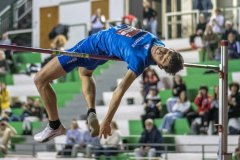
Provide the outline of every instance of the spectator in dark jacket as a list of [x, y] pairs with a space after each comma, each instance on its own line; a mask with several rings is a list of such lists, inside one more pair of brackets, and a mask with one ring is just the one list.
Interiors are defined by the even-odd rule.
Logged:
[[228, 20], [225, 22], [225, 30], [223, 34], [222, 35], [221, 39], [223, 40], [227, 40], [228, 39], [228, 35], [230, 32], [233, 33], [237, 38], [238, 36], [238, 31], [233, 28], [233, 22]]
[[231, 31], [228, 35], [228, 43], [229, 41], [228, 48], [228, 54], [229, 58], [233, 59], [240, 58], [240, 44], [239, 40], [238, 42], [237, 39], [236, 35], [232, 32]]
[[158, 95], [158, 91], [157, 88], [153, 87], [151, 87], [148, 95], [147, 96], [146, 102], [144, 104], [145, 115], [144, 113], [141, 117], [143, 125], [144, 127], [145, 125], [145, 120], [151, 118], [151, 119], [160, 118], [161, 111], [162, 109], [160, 99]]
[[230, 93], [230, 95], [228, 97], [228, 108], [229, 106], [228, 114], [229, 122], [228, 127], [229, 125], [229, 134], [231, 135], [235, 135], [240, 134], [240, 128], [239, 126], [240, 122], [239, 117], [240, 119], [240, 97], [239, 88], [239, 84], [235, 82], [234, 82], [229, 85]]
[[173, 84], [172, 93], [173, 97], [168, 98], [167, 101], [167, 110], [168, 112], [172, 112], [172, 108], [175, 103], [176, 103], [181, 92], [182, 91], [186, 91], [187, 87], [186, 87], [185, 83], [180, 75], [175, 75], [173, 78]]
[[[139, 143], [143, 143], [145, 144], [139, 147], [141, 148], [137, 148], [134, 150], [136, 159], [141, 159], [141, 157], [148, 156], [148, 158], [154, 157], [156, 156], [156, 152], [162, 149], [162, 147], [158, 146], [151, 146], [151, 144], [159, 144], [163, 143], [163, 139], [161, 133], [154, 124], [152, 119], [147, 119], [145, 122], [145, 129], [141, 135], [141, 137], [139, 141]], [[145, 145], [148, 144], [150, 145]]]
[[194, 34], [190, 36], [190, 44], [193, 49], [196, 49], [201, 46], [197, 46], [200, 44], [195, 44], [195, 38], [198, 37], [201, 39], [202, 42], [202, 37], [206, 27], [207, 23], [204, 15], [202, 14], [200, 14], [199, 17], [199, 23], [197, 25], [196, 30]]
[[143, 3], [143, 24], [148, 31], [157, 36], [157, 23], [156, 16], [157, 18], [157, 13], [151, 6], [148, 0], [144, 0]]
[[239, 84], [235, 82], [234, 82], [229, 85], [230, 92], [231, 92], [228, 98], [229, 111], [228, 116], [229, 120], [231, 118], [239, 118], [240, 116], [240, 97], [239, 88]]

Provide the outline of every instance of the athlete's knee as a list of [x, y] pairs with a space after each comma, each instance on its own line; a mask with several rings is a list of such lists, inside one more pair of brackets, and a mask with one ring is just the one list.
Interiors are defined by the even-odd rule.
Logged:
[[37, 73], [34, 78], [34, 82], [37, 88], [43, 87], [44, 86], [48, 84], [49, 83], [44, 76], [44, 73], [40, 71], [40, 72]]
[[79, 68], [80, 77], [82, 78], [85, 77], [92, 77], [93, 73], [93, 71], [92, 70], [88, 70], [85, 68]]

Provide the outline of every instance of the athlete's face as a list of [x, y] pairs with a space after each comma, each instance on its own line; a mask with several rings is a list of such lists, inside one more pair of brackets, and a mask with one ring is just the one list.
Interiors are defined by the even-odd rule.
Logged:
[[160, 69], [164, 69], [167, 73], [175, 75], [173, 74], [175, 74], [182, 69], [183, 69], [183, 65], [184, 61], [183, 58], [180, 53], [176, 52], [176, 51], [165, 47], [157, 46], [153, 46], [151, 49], [151, 54], [152, 58], [159, 67]]
[[169, 61], [171, 54], [172, 51], [174, 51], [168, 48], [158, 46], [154, 46], [156, 47], [153, 47], [153, 57], [155, 61], [161, 70], [162, 69], [166, 69], [168, 67]]

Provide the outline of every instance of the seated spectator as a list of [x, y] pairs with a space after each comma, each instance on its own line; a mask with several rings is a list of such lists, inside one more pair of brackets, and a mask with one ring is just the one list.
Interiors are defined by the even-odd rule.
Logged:
[[100, 155], [104, 155], [106, 159], [111, 159], [111, 156], [114, 156], [118, 154], [118, 150], [121, 149], [122, 142], [121, 135], [121, 134], [115, 121], [112, 121], [110, 125], [111, 129], [111, 136], [109, 136], [105, 139], [106, 138], [102, 138], [100, 141], [100, 145], [101, 143], [102, 148], [101, 148], [97, 151], [95, 153], [96, 158], [99, 159]]
[[31, 122], [41, 121], [43, 118], [43, 107], [41, 106], [40, 99], [35, 99], [33, 104], [31, 108], [30, 106], [25, 112], [25, 115], [23, 116], [25, 116], [23, 120], [23, 134], [27, 135], [29, 134], [31, 135], [32, 128], [31, 126]]
[[2, 114], [11, 113], [10, 102], [10, 98], [9, 91], [7, 89], [7, 85], [6, 87], [5, 83], [0, 83], [0, 94], [1, 110]]
[[[9, 65], [11, 68], [11, 70], [13, 66], [14, 68], [12, 53], [10, 50], [3, 50], [5, 54], [7, 62], [9, 62], [6, 64], [10, 64]], [[0, 44], [7, 45], [11, 45], [12, 43], [11, 39], [9, 39], [9, 37], [7, 33], [3, 33], [0, 41]]]
[[237, 38], [238, 36], [238, 31], [233, 28], [233, 22], [228, 20], [225, 22], [225, 30], [223, 34], [222, 35], [221, 39], [224, 40], [228, 40], [228, 35], [230, 32], [233, 33]]
[[[206, 132], [208, 128], [208, 124], [209, 112], [211, 106], [211, 102], [212, 98], [211, 97], [208, 93], [208, 87], [206, 86], [201, 86], [199, 90], [199, 93], [195, 99], [194, 102], [198, 109], [197, 108], [197, 112], [193, 111], [188, 113], [187, 116], [189, 123], [192, 129], [192, 133], [194, 134], [198, 134], [200, 133], [200, 129], [203, 133], [207, 133]], [[198, 122], [198, 117], [200, 118], [200, 122]], [[194, 120], [194, 124], [193, 122]]]
[[149, 94], [147, 95], [146, 102], [145, 101], [144, 106], [145, 114], [141, 116], [142, 121], [143, 123], [143, 127], [144, 125], [145, 120], [150, 118], [151, 119], [160, 118], [160, 114], [162, 109], [160, 99], [158, 95], [158, 91], [157, 88], [153, 87], [151, 87], [149, 91]]
[[167, 99], [167, 104], [166, 102], [167, 108], [167, 110], [169, 113], [172, 112], [173, 105], [177, 102], [179, 96], [181, 91], [184, 91], [182, 90], [186, 91], [186, 87], [185, 83], [180, 75], [175, 75], [173, 78], [173, 84], [172, 93], [173, 97]]
[[203, 35], [203, 45], [204, 45], [202, 49], [203, 49], [203, 57], [202, 61], [205, 61], [206, 54], [208, 54], [208, 60], [213, 60], [215, 56], [216, 49], [218, 48], [219, 40], [219, 38], [217, 34], [213, 32], [212, 27], [211, 25], [207, 25], [206, 29]]
[[223, 17], [221, 9], [217, 8], [216, 10], [215, 8], [215, 12], [214, 14], [210, 19], [209, 25], [212, 26], [213, 33], [215, 33], [219, 35], [221, 35], [223, 33], [224, 23], [224, 15]]
[[[229, 105], [228, 116], [230, 122], [230, 119], [239, 119], [240, 117], [240, 101], [239, 84], [234, 82], [229, 85], [230, 93], [229, 97], [228, 98], [228, 107]], [[229, 134], [236, 134], [240, 133], [239, 126], [234, 127], [234, 125], [229, 124]], [[237, 121], [239, 120], [234, 120]]]
[[170, 133], [172, 128], [172, 125], [177, 118], [182, 118], [185, 114], [190, 109], [191, 105], [190, 101], [187, 98], [186, 91], [182, 90], [180, 93], [179, 97], [177, 101], [174, 105], [171, 113], [167, 113], [163, 118], [163, 121], [159, 129], [163, 132], [168, 133]]
[[6, 58], [4, 51], [0, 50], [0, 76], [5, 76], [6, 74], [10, 72], [10, 70], [7, 62], [5, 56]]
[[4, 153], [7, 153], [8, 148], [10, 141], [11, 136], [13, 136], [18, 133], [16, 131], [11, 125], [5, 121], [1, 120], [0, 123], [0, 138], [1, 136], [0, 141], [0, 151]]
[[[213, 124], [218, 124], [218, 120], [219, 106], [219, 86], [215, 86], [214, 89], [214, 93], [213, 98], [211, 103], [211, 107], [209, 111], [209, 121], [213, 121]], [[213, 128], [213, 131], [210, 132], [213, 132], [213, 134], [217, 134], [217, 126], [214, 130]]]
[[228, 48], [228, 56], [231, 60], [232, 59], [240, 58], [240, 42], [236, 40], [238, 39], [237, 38], [235, 34], [231, 32], [228, 34], [228, 43], [229, 41]]
[[[135, 157], [137, 160], [139, 159], [143, 159], [140, 157], [144, 157], [146, 156], [150, 159], [157, 156], [157, 152], [161, 151], [162, 149], [162, 147], [160, 146], [151, 146], [151, 144], [159, 144], [163, 143], [163, 139], [161, 133], [154, 124], [152, 119], [147, 119], [145, 122], [145, 128], [141, 135], [139, 142], [141, 145], [141, 143], [145, 143], [145, 144], [140, 146], [140, 148], [136, 148], [134, 151], [135, 155]], [[146, 145], [146, 143], [148, 144], [150, 145]]]
[[198, 46], [200, 44], [195, 43], [195, 41], [196, 39], [194, 38], [200, 38], [202, 44], [202, 37], [205, 30], [206, 26], [207, 23], [203, 14], [200, 14], [199, 19], [199, 23], [197, 25], [196, 30], [194, 34], [190, 36], [190, 44], [193, 49], [196, 49], [202, 45]]
[[81, 151], [85, 153], [85, 158], [92, 158], [92, 153], [93, 155], [94, 150], [98, 150], [102, 148], [100, 142], [100, 138], [98, 137], [92, 137], [90, 134], [90, 129], [88, 124], [87, 126], [87, 120], [86, 122], [87, 130], [83, 131], [82, 137], [80, 143], [78, 145], [74, 145], [73, 149], [72, 150], [72, 157], [76, 157], [77, 156], [77, 152]]
[[142, 93], [144, 101], [145, 103], [146, 97], [148, 94], [150, 87], [156, 87], [157, 89], [158, 83], [160, 80], [157, 74], [154, 69], [149, 68], [145, 70], [142, 76], [143, 80]]
[[64, 148], [64, 150], [59, 152], [58, 155], [71, 156], [72, 154], [72, 150], [76, 144], [77, 145], [80, 144], [81, 136], [82, 138], [82, 133], [80, 132], [78, 124], [76, 119], [73, 119], [70, 126], [70, 129], [68, 129], [66, 134], [67, 138], [66, 140], [66, 144]]

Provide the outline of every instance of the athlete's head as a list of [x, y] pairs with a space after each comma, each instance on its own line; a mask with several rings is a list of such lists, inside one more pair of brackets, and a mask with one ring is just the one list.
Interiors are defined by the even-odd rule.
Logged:
[[183, 62], [184, 64], [183, 58], [179, 52], [175, 51], [175, 50], [160, 46], [153, 45], [152, 49], [151, 50], [151, 54], [152, 58], [156, 63], [159, 67], [160, 69], [164, 69], [167, 73], [174, 75], [175, 74], [182, 69], [183, 69]]

